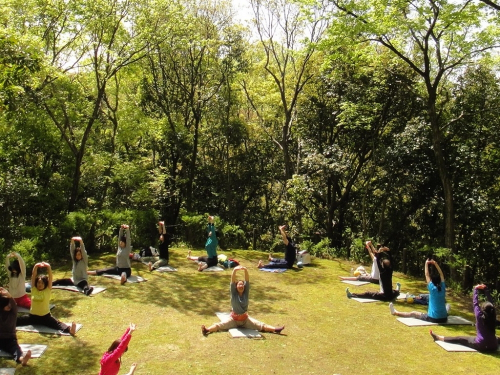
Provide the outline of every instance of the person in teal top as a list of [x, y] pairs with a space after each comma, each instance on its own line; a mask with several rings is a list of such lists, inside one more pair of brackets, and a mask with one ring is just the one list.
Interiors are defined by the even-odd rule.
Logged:
[[[427, 259], [425, 263], [425, 275], [429, 292], [429, 305], [427, 314], [418, 311], [406, 312], [400, 312], [395, 309], [391, 302], [389, 306], [392, 315], [395, 315], [401, 317], [410, 317], [434, 323], [446, 323], [448, 316], [449, 306], [446, 302], [446, 289], [444, 275], [439, 265], [435, 260]], [[434, 265], [439, 274], [439, 276], [430, 277], [429, 265]]]
[[205, 249], [207, 253], [207, 257], [201, 257], [198, 259], [200, 262], [198, 269], [198, 271], [202, 271], [209, 267], [215, 266], [218, 264], [217, 251], [218, 241], [216, 229], [214, 223], [214, 217], [209, 215], [208, 220], [207, 229], [208, 237], [205, 245]]

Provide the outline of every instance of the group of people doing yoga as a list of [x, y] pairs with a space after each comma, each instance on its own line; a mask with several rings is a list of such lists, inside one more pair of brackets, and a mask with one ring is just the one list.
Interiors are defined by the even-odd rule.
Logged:
[[[370, 298], [383, 301], [390, 301], [389, 306], [391, 314], [400, 317], [406, 317], [418, 319], [434, 323], [447, 323], [450, 306], [446, 301], [446, 286], [443, 272], [436, 260], [430, 259], [425, 260], [424, 271], [427, 285], [428, 293], [414, 298], [417, 303], [429, 306], [426, 314], [419, 311], [404, 312], [396, 310], [392, 301], [399, 295], [400, 287], [398, 282], [396, 291], [392, 289], [392, 259], [388, 247], [378, 245], [376, 250], [368, 240], [366, 247], [373, 261], [371, 274], [361, 274], [357, 276], [340, 277], [341, 280], [358, 281], [364, 281], [379, 284], [381, 288], [380, 292], [351, 293], [347, 287], [346, 292], [348, 298]], [[496, 318], [496, 310], [489, 291], [486, 285], [480, 284], [474, 287], [473, 296], [473, 305], [476, 322], [476, 336], [440, 336], [430, 330], [430, 334], [435, 341], [441, 341], [463, 345], [481, 352], [496, 352], [500, 343], [500, 339], [496, 335], [496, 326], [498, 322]], [[479, 302], [479, 294], [483, 292], [486, 298], [486, 302]], [[430, 266], [435, 267], [435, 272], [431, 272]], [[375, 279], [379, 274], [379, 280]]]
[[[53, 280], [51, 265], [46, 262], [35, 263], [31, 279], [31, 298], [27, 295], [25, 282], [26, 274], [25, 262], [18, 253], [12, 252], [6, 258], [6, 267], [9, 273], [9, 281], [8, 290], [0, 287], [0, 350], [4, 350], [11, 354], [16, 362], [25, 365], [31, 357], [31, 351], [23, 353], [17, 341], [16, 326], [31, 325], [42, 325], [72, 335], [76, 334], [76, 323], [72, 322], [69, 326], [52, 316], [49, 310], [52, 286], [75, 286], [88, 296], [92, 294], [93, 288], [88, 281], [88, 275], [101, 275], [105, 274], [118, 275], [123, 285], [131, 274], [130, 260], [132, 247], [129, 226], [123, 223], [119, 231], [115, 266], [92, 271], [88, 269], [88, 257], [82, 237], [72, 237], [70, 241], [70, 254], [72, 261], [72, 278]], [[227, 320], [208, 327], [202, 326], [202, 333], [206, 335], [212, 332], [238, 327], [255, 329], [264, 332], [281, 333], [285, 326], [276, 327], [265, 324], [249, 316], [248, 312], [250, 282], [248, 271], [245, 267], [238, 266], [233, 269], [230, 285], [230, 298], [232, 310]], [[100, 375], [115, 375], [119, 372], [122, 354], [127, 350], [135, 325], [131, 324], [120, 339], [115, 340], [102, 357]], [[213, 216], [208, 216], [206, 247], [207, 256], [191, 258], [200, 262], [198, 269], [200, 271], [217, 264], [217, 253], [218, 239]], [[166, 232], [164, 222], [159, 221], [159, 257], [142, 257], [141, 260], [147, 262], [150, 271], [169, 264], [169, 250], [168, 249], [170, 237]], [[285, 230], [284, 226], [279, 227], [286, 248], [285, 259], [270, 259], [269, 267], [282, 267], [291, 268], [295, 260], [295, 246]], [[18, 306], [29, 309], [28, 315], [18, 317]], [[238, 271], [243, 271], [245, 277], [241, 280], [237, 280]], [[132, 375], [136, 370], [135, 362], [127, 375]]]
[[[26, 292], [25, 280], [26, 276], [26, 265], [20, 254], [13, 252], [6, 256], [6, 266], [9, 278], [8, 289], [0, 288], [0, 349], [12, 355], [16, 362], [25, 365], [31, 357], [31, 350], [24, 353], [17, 342], [16, 326], [38, 325], [45, 326], [74, 336], [76, 332], [76, 323], [66, 324], [53, 317], [50, 311], [50, 302], [52, 286], [75, 286], [88, 296], [92, 294], [93, 288], [88, 281], [88, 275], [96, 275], [111, 274], [120, 276], [121, 284], [125, 283], [131, 272], [130, 258], [131, 246], [130, 230], [128, 225], [123, 224], [120, 228], [115, 266], [94, 271], [88, 270], [88, 257], [82, 237], [72, 237], [70, 241], [70, 254], [72, 261], [72, 278], [53, 280], [52, 270], [50, 264], [46, 262], [39, 262], [34, 265], [31, 278], [31, 298]], [[101, 374], [118, 374], [121, 361], [121, 355], [126, 351], [132, 333], [136, 328], [132, 323], [120, 340], [115, 340], [108, 350], [104, 354], [101, 360]], [[168, 264], [168, 242], [164, 222], [159, 223], [160, 238], [159, 247], [160, 251], [159, 258], [150, 258], [149, 269], [151, 270]], [[27, 315], [18, 316], [18, 306], [30, 310]], [[133, 364], [128, 374], [132, 375], [137, 367]]]
[[[49, 305], [52, 285], [76, 286], [87, 296], [92, 294], [93, 289], [88, 282], [88, 275], [99, 275], [108, 274], [119, 275], [123, 285], [131, 274], [130, 258], [131, 250], [130, 228], [125, 224], [120, 227], [115, 266], [93, 271], [88, 271], [88, 255], [81, 237], [73, 237], [70, 242], [70, 253], [73, 265], [71, 279], [53, 280], [51, 265], [46, 262], [35, 263], [31, 279], [31, 298], [27, 295], [25, 286], [26, 268], [24, 260], [18, 253], [12, 252], [6, 256], [6, 266], [9, 276], [8, 290], [0, 287], [0, 349], [9, 352], [19, 364], [26, 365], [31, 356], [31, 351], [23, 353], [17, 341], [16, 326], [33, 324], [43, 325], [74, 336], [76, 332], [76, 324], [66, 325], [51, 315]], [[227, 319], [209, 326], [201, 325], [202, 335], [238, 327], [280, 334], [285, 326], [271, 326], [250, 317], [248, 313], [250, 282], [247, 267], [238, 266], [233, 269], [230, 284], [230, 294], [231, 312]], [[431, 329], [430, 334], [434, 340], [457, 343], [485, 352], [497, 350], [499, 342], [495, 332], [496, 322], [496, 312], [489, 291], [483, 283], [474, 288], [473, 303], [476, 320], [477, 335], [450, 337], [437, 335]], [[380, 291], [370, 291], [363, 293], [351, 293], [347, 287], [346, 292], [348, 298], [370, 298], [384, 301], [393, 301], [400, 294], [400, 284], [397, 282], [397, 290], [392, 288], [393, 261], [389, 248], [379, 244], [376, 249], [369, 240], [365, 245], [373, 262], [371, 273], [340, 278], [344, 280], [366, 281], [380, 285]], [[446, 323], [450, 307], [446, 302], [446, 287], [443, 272], [435, 260], [427, 259], [424, 270], [429, 293], [427, 314], [418, 311], [406, 312], [397, 311], [392, 302], [388, 305], [392, 314], [401, 317], [411, 317], [435, 323]], [[135, 325], [131, 323], [121, 338], [114, 341], [102, 357], [100, 374], [117, 374], [120, 368], [122, 354], [127, 350]], [[187, 257], [198, 262], [200, 271], [217, 264], [217, 253], [218, 239], [213, 216], [209, 216], [207, 226], [206, 257]], [[292, 268], [296, 258], [296, 246], [286, 232], [284, 225], [279, 227], [285, 248], [285, 259], [269, 258], [269, 264], [258, 263], [258, 268]], [[149, 271], [168, 265], [169, 257], [168, 249], [169, 243], [164, 222], [159, 222], [159, 257], [141, 258], [148, 263]], [[29, 309], [29, 314], [17, 317], [18, 307]], [[479, 292], [484, 292], [488, 302], [479, 303]], [[136, 368], [135, 362], [131, 367], [128, 375], [132, 375]], [[431, 276], [430, 265], [436, 269], [437, 274]], [[244, 278], [238, 279], [237, 275], [242, 273]]]
[[[50, 311], [50, 305], [51, 291], [53, 283], [52, 276], [52, 270], [50, 264], [45, 262], [40, 262], [35, 264], [32, 272], [31, 283], [31, 297], [28, 304], [26, 300], [25, 284], [23, 276], [25, 272], [19, 273], [15, 265], [8, 265], [12, 268], [9, 274], [9, 287], [19, 285], [21, 280], [24, 290], [14, 288], [10, 289], [14, 295], [4, 288], [0, 288], [0, 349], [12, 355], [16, 362], [26, 365], [31, 356], [31, 350], [24, 353], [18, 344], [16, 330], [16, 326], [37, 325], [42, 325], [74, 336], [76, 332], [76, 323], [72, 322], [70, 326], [53, 317]], [[29, 308], [29, 315], [18, 316], [18, 306], [16, 299], [22, 301], [24, 308]], [[16, 258], [13, 263], [24, 264], [19, 254], [15, 253], [10, 253], [8, 258], [12, 257]], [[43, 269], [47, 272], [43, 274], [38, 271]]]

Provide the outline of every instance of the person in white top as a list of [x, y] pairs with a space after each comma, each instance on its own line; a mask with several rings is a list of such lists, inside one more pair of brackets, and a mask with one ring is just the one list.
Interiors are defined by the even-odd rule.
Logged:
[[[12, 252], [6, 256], [6, 266], [9, 277], [8, 289], [10, 294], [15, 301], [18, 306], [23, 307], [29, 309], [31, 308], [31, 300], [26, 292], [25, 280], [26, 274], [26, 266], [24, 261], [20, 254], [16, 252]], [[12, 257], [14, 259], [11, 261]]]
[[[340, 280], [360, 281], [371, 282], [369, 283], [380, 284], [379, 277], [380, 276], [379, 269], [377, 264], [375, 255], [378, 251], [373, 245], [371, 241], [366, 241], [366, 247], [370, 256], [372, 260], [372, 266], [370, 274], [363, 274], [352, 276], [343, 277], [345, 276], [339, 276]], [[384, 246], [377, 243], [377, 248], [379, 249]]]

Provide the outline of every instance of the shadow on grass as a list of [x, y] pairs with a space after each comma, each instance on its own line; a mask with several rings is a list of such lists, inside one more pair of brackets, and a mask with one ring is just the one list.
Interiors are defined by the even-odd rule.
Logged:
[[[170, 252], [170, 265], [174, 267], [179, 271], [165, 273], [149, 272], [146, 265], [139, 262], [132, 262], [132, 274], [141, 276], [149, 281], [142, 283], [127, 283], [121, 287], [118, 281], [101, 277], [91, 276], [89, 280], [91, 284], [104, 286], [108, 288], [101, 298], [108, 299], [127, 298], [125, 299], [146, 305], [165, 306], [186, 314], [210, 315], [217, 311], [230, 311], [230, 303], [229, 286], [232, 270], [227, 270], [219, 272], [198, 272], [196, 263], [186, 259], [184, 255], [175, 250]], [[265, 313], [276, 313], [279, 309], [279, 301], [283, 299], [292, 300], [291, 293], [283, 293], [280, 288], [272, 285], [280, 278], [288, 284], [298, 285], [305, 282], [304, 276], [307, 269], [297, 269], [289, 270], [283, 274], [270, 274], [259, 272], [256, 266], [258, 259], [262, 258], [262, 253], [253, 251], [241, 251], [239, 252], [225, 252], [227, 256], [241, 261], [245, 260], [255, 265], [255, 270], [249, 265], [251, 291], [250, 292], [250, 309]], [[112, 265], [114, 260], [114, 254], [107, 254], [96, 260], [91, 261], [93, 265], [92, 269]], [[324, 280], [324, 276], [317, 274], [308, 274], [307, 279], [308, 284], [318, 283]], [[72, 305], [70, 298], [66, 307], [70, 309]]]

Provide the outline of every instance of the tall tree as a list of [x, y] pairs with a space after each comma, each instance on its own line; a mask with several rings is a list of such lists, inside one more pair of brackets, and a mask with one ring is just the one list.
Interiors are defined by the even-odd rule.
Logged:
[[12, 22], [19, 29], [42, 41], [48, 67], [40, 77], [39, 84], [29, 87], [26, 91], [51, 120], [60, 133], [63, 140], [73, 155], [74, 161], [71, 190], [68, 199], [68, 212], [73, 210], [77, 207], [80, 191], [81, 171], [90, 136], [96, 124], [105, 120], [102, 116], [102, 108], [108, 83], [117, 75], [120, 70], [140, 59], [144, 56], [145, 42], [141, 35], [142, 30], [137, 27], [138, 7], [139, 2], [127, 1], [100, 0], [89, 2], [42, 1], [18, 2], [13, 5], [23, 10]]
[[481, 5], [469, 1], [461, 2], [448, 1], [422, 0], [411, 2], [388, 2], [340, 0], [332, 0], [338, 10], [334, 15], [336, 21], [330, 30], [331, 40], [339, 40], [349, 36], [353, 42], [368, 42], [375, 43], [389, 50], [417, 74], [420, 78], [419, 84], [415, 88], [426, 104], [426, 116], [437, 168], [443, 189], [445, 226], [444, 245], [455, 252], [455, 213], [453, 180], [450, 171], [447, 151], [447, 131], [453, 120], [446, 116], [446, 105], [450, 94], [447, 90], [447, 84], [458, 71], [498, 44], [498, 32], [492, 29], [494, 22], [488, 22], [491, 16]]
[[317, 44], [320, 40], [327, 25], [322, 13], [328, 10], [320, 5], [308, 13], [302, 13], [300, 6], [291, 0], [251, 0], [251, 4], [255, 18], [255, 24], [263, 54], [262, 68], [269, 77], [272, 83], [270, 87], [277, 92], [278, 98], [277, 113], [265, 114], [261, 112], [260, 101], [246, 79], [243, 82], [243, 86], [251, 103], [260, 120], [262, 126], [267, 127], [275, 122], [266, 120], [267, 116], [279, 119], [279, 130], [269, 129], [268, 132], [283, 153], [284, 175], [285, 180], [290, 179], [294, 171], [291, 151], [292, 127], [299, 96], [305, 87], [317, 72], [317, 65], [313, 62], [317, 49]]

